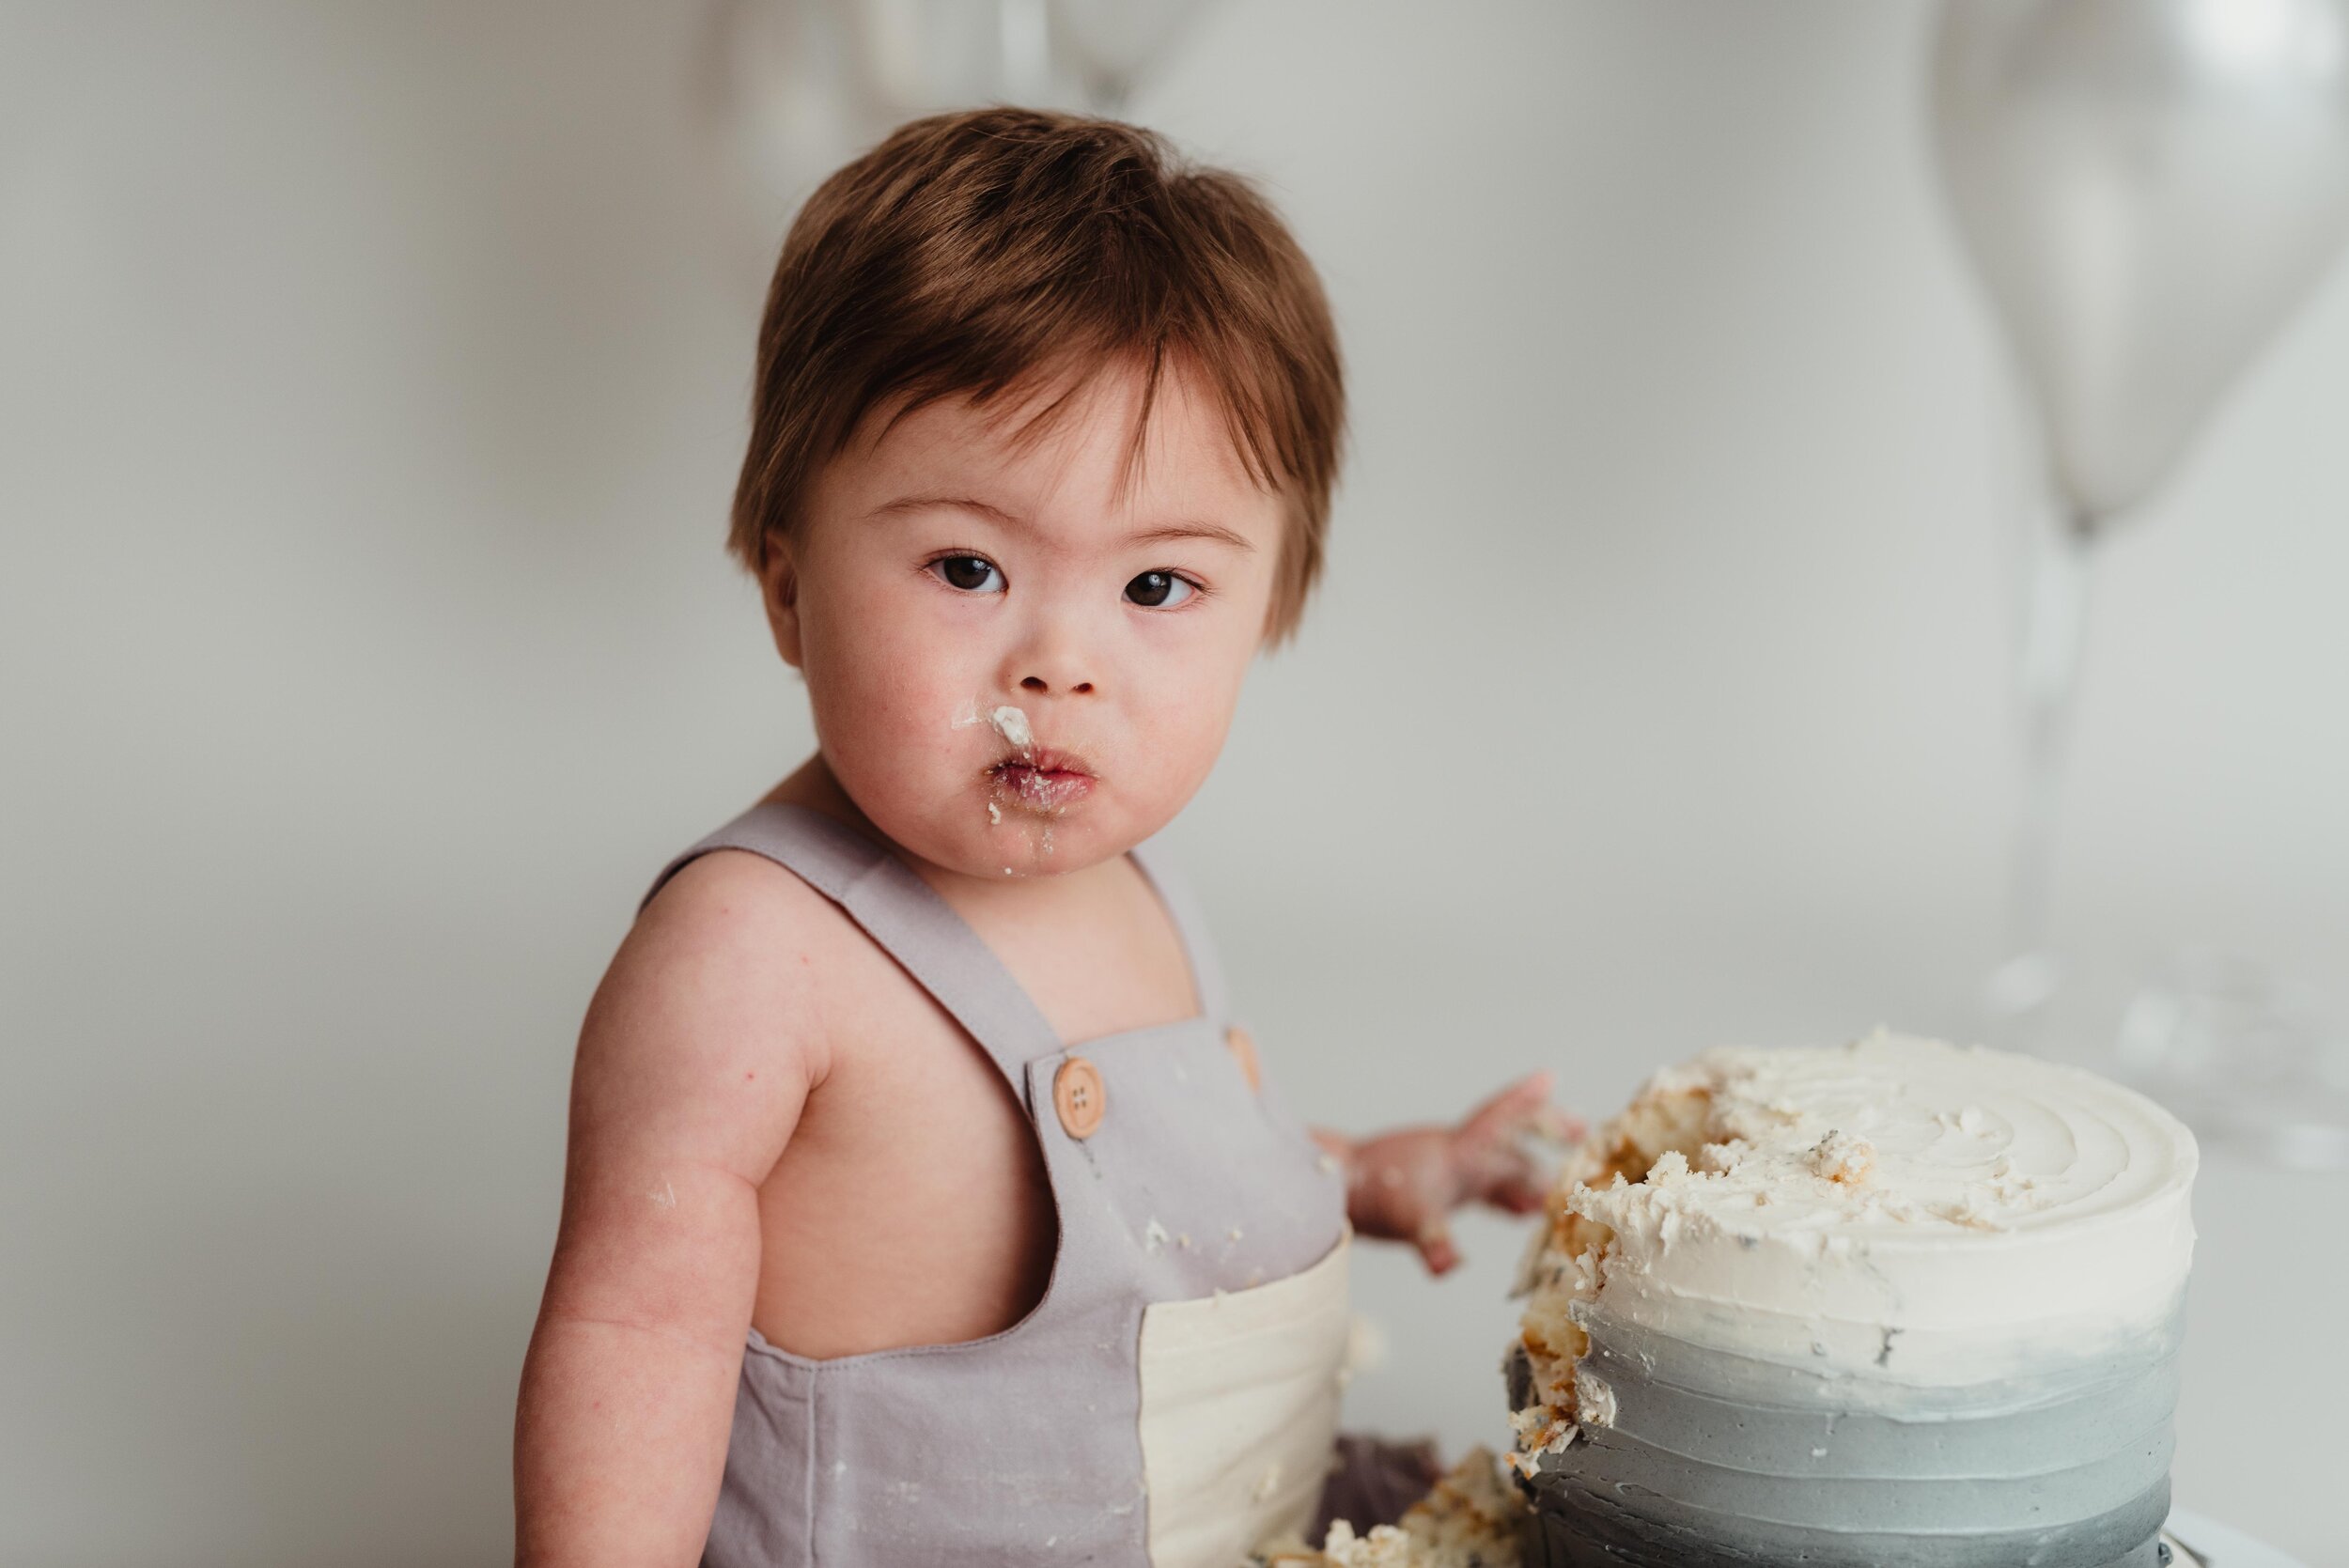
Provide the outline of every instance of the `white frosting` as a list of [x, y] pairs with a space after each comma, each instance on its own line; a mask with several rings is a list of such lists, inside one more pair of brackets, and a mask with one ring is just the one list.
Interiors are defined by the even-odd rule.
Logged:
[[1024, 752], [1034, 746], [1033, 732], [1024, 710], [1011, 704], [987, 707], [980, 696], [974, 694], [949, 719], [949, 727], [957, 729], [985, 724], [990, 727], [1009, 744]]
[[[2064, 1367], [2163, 1320], [2186, 1279], [2194, 1234], [2187, 1203], [2198, 1151], [2187, 1128], [2142, 1095], [2085, 1072], [2022, 1055], [1879, 1032], [1843, 1048], [1789, 1049], [1718, 1048], [1656, 1077], [1625, 1123], [1660, 1096], [1699, 1094], [1703, 1143], [1661, 1154], [1642, 1181], [1570, 1186], [1551, 1232], [1537, 1242], [1520, 1286], [1541, 1286], [1527, 1316], [1562, 1353], [1560, 1320], [1587, 1325], [1596, 1313], [1666, 1333], [1685, 1343], [1884, 1386], [1956, 1388]], [[1542, 1381], [1562, 1405], [1571, 1369], [1551, 1358]], [[1599, 1246], [1569, 1216], [1608, 1228]]]
[[1023, 709], [1006, 705], [994, 707], [988, 715], [988, 722], [1006, 743], [1025, 751], [1034, 746], [1033, 732]]

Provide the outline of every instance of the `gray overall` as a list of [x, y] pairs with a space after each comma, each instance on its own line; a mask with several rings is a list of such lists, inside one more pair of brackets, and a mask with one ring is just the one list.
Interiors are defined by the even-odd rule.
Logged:
[[1068, 1563], [1226, 1568], [1268, 1534], [1308, 1527], [1329, 1474], [1349, 1326], [1345, 1276], [1350, 1237], [1342, 1178], [1258, 1070], [1244, 1032], [1231, 1028], [1221, 970], [1190, 893], [1150, 843], [1133, 852], [1181, 936], [1203, 1014], [1066, 1046], [979, 935], [883, 844], [818, 812], [770, 801], [752, 808], [670, 861], [638, 908], [692, 858], [718, 846], [752, 850], [788, 868], [833, 901], [956, 1018], [1008, 1079], [1038, 1139], [1059, 1216], [1058, 1249], [1044, 1298], [1021, 1322], [983, 1339], [815, 1359], [774, 1346], [750, 1328], [705, 1568], [792, 1568], [804, 1564], [894, 1568]]

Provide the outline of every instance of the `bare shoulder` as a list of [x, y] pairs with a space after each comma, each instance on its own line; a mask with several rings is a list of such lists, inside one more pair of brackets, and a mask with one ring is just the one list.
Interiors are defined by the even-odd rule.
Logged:
[[836, 905], [797, 875], [758, 853], [723, 847], [700, 854], [675, 872], [641, 911], [614, 964], [632, 959], [664, 970], [680, 965], [691, 974], [715, 968], [739, 970], [786, 984], [813, 984], [818, 951], [835, 942], [847, 923]]
[[673, 875], [643, 909], [608, 967], [583, 1025], [573, 1088], [573, 1142], [610, 1146], [647, 1140], [673, 1153], [721, 1166], [756, 1183], [772, 1168], [807, 1096], [832, 1069], [824, 984], [845, 919], [829, 900], [787, 870], [747, 851], [721, 849], [699, 855]]

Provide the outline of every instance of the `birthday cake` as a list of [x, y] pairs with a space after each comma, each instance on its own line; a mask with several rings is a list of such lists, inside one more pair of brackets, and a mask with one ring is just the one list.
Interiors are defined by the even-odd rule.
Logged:
[[1657, 1076], [1626, 1111], [1571, 1157], [1518, 1274], [1522, 1331], [1505, 1358], [1516, 1442], [1505, 1463], [1532, 1506], [1523, 1543], [1528, 1568], [1741, 1568], [1788, 1562], [1828, 1568], [2150, 1568], [2161, 1561], [2183, 1297], [2194, 1235], [2187, 1203], [2198, 1151], [2186, 1127], [2141, 1095], [2092, 1075], [2035, 1058], [1880, 1032], [1840, 1048], [1716, 1049]]

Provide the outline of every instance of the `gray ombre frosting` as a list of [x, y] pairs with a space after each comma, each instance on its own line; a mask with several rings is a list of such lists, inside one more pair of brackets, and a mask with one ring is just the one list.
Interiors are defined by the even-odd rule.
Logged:
[[[1881, 1103], [1865, 1113], [1847, 1095], [1831, 1108], [1837, 1131], [1885, 1132], [1972, 1076], [1983, 1081], [1946, 1120], [1979, 1101], [1969, 1129], [2061, 1101], [2048, 1125], [2034, 1149], [1993, 1128], [1977, 1139], [2035, 1175], [2002, 1209], [1963, 1208], [1968, 1224], [1939, 1224], [1915, 1205], [1957, 1203], [1940, 1180], [1975, 1157], [1952, 1139], [1890, 1154], [1871, 1146], [1873, 1201], [1802, 1190], [1804, 1164], [1771, 1165], [1768, 1125], [1735, 1112], [1766, 1096], [1790, 1149], [1807, 1156], [1824, 1132], [1797, 1108], [1820, 1063], [1737, 1079], [1717, 1054], [1711, 1092], [1748, 1150], [1718, 1154], [1652, 1191], [1619, 1187], [1580, 1208], [1626, 1225], [1602, 1257], [1548, 1273], [1551, 1299], [1531, 1343], [1557, 1343], [1563, 1316], [1588, 1339], [1569, 1368], [1514, 1347], [1507, 1365], [1511, 1404], [1529, 1437], [1572, 1377], [1574, 1425], [1517, 1455], [1519, 1483], [1536, 1504], [1528, 1568], [1753, 1568], [1761, 1563], [1851, 1568], [2155, 1568], [2167, 1509], [2186, 1241], [2146, 1217], [2183, 1206], [2193, 1146], [2161, 1111], [2113, 1085], [2039, 1087], [2050, 1066], [1987, 1051], [1961, 1063], [1943, 1047], [1879, 1035], [1860, 1061], [1836, 1060], [1837, 1082], [1881, 1075]], [[2090, 1260], [2119, 1243], [2161, 1251], [2134, 1303], [2102, 1298], [2092, 1277], [2054, 1292], [2066, 1212]], [[2059, 1145], [2103, 1141], [2095, 1176], [2066, 1187], [2080, 1159]], [[1808, 1239], [1774, 1262], [1757, 1257], [1792, 1219]], [[1819, 1281], [1790, 1293], [1789, 1260], [1805, 1255]], [[1805, 1296], [1822, 1303], [1807, 1343], [1796, 1330]], [[1788, 1195], [1759, 1209], [1742, 1194], [1775, 1183]], [[1937, 1248], [1968, 1260], [1954, 1275], [1921, 1255]]]
[[[1528, 1564], [1671, 1568], [1793, 1563], [1855, 1568], [2091, 1568], [2157, 1563], [2156, 1535], [2167, 1512], [2180, 1313], [2174, 1309], [2156, 1332], [2068, 1371], [1914, 1396], [1898, 1413], [1834, 1377], [1704, 1350], [1592, 1313], [1589, 1363], [1616, 1397], [1613, 1425], [1589, 1428], [1561, 1453], [1542, 1455], [1528, 1488], [1538, 1502], [1544, 1539]], [[1512, 1366], [1512, 1403], [1523, 1404], [1528, 1375], [1521, 1358]]]

